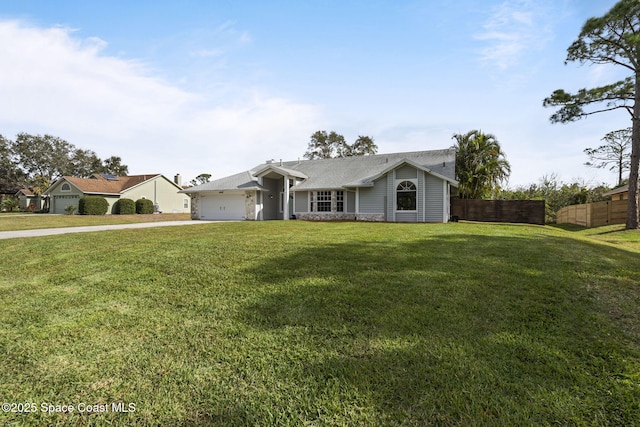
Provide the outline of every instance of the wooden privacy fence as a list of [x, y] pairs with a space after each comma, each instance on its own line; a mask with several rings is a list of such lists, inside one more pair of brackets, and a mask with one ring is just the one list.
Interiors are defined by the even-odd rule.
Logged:
[[567, 223], [575, 224], [587, 227], [593, 227], [611, 224], [626, 223], [628, 200], [616, 200], [614, 201], [606, 201], [586, 204], [566, 206], [558, 211], [556, 221], [558, 224]]
[[520, 223], [541, 224], [545, 223], [545, 200], [489, 200], [467, 199], [453, 199], [451, 202], [451, 213], [452, 217], [463, 220], [490, 222], [499, 222]]

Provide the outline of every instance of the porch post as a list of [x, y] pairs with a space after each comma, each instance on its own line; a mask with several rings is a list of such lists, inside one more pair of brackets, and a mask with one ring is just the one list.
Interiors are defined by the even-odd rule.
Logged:
[[283, 220], [289, 220], [289, 177], [290, 176], [286, 175], [282, 178], [284, 179], [283, 210]]

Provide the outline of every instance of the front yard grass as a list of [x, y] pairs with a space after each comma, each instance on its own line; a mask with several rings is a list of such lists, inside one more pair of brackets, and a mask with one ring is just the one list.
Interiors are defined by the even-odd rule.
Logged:
[[52, 228], [86, 226], [116, 224], [123, 224], [145, 222], [182, 220], [190, 220], [190, 214], [163, 214], [141, 215], [63, 215], [41, 214], [18, 214], [2, 213], [0, 216], [0, 231], [22, 230]]
[[[640, 266], [633, 242], [618, 247], [583, 234], [542, 226], [486, 224], [386, 224], [277, 222], [208, 223], [198, 227], [127, 230], [0, 241], [0, 355], [0, 394], [2, 402], [35, 403], [35, 413], [0, 413], [0, 424], [33, 425], [374, 425], [504, 426], [549, 425], [631, 426], [640, 424]], [[109, 405], [114, 403], [135, 404], [135, 412], [79, 413], [78, 404]], [[41, 405], [76, 405], [74, 413], [43, 413]]]

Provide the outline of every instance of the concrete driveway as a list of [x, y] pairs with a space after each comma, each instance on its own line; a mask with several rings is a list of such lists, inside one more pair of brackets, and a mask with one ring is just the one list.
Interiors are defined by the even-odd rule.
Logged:
[[182, 226], [208, 223], [208, 221], [161, 221], [157, 222], [139, 223], [88, 226], [57, 228], [37, 229], [28, 230], [6, 231], [0, 232], [0, 239], [22, 238], [54, 235], [76, 233], [104, 231], [126, 229], [133, 229], [157, 227], [176, 226]]

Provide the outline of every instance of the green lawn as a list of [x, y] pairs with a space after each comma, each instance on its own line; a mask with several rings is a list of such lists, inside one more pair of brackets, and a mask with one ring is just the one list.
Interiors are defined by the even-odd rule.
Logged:
[[[291, 425], [537, 426], [541, 425], [640, 426], [640, 273], [638, 232], [569, 230], [539, 226], [459, 223], [429, 224], [270, 222], [207, 223], [186, 227], [89, 233], [0, 241], [0, 394], [2, 402], [35, 403], [36, 413], [0, 413], [0, 425]], [[79, 404], [108, 405], [134, 403], [135, 413], [102, 412], [98, 414], [78, 413]], [[74, 405], [74, 413], [50, 414], [42, 411], [42, 405]]]
[[115, 224], [123, 224], [143, 222], [185, 220], [190, 220], [190, 214], [166, 214], [144, 215], [61, 215], [39, 214], [24, 214], [0, 213], [0, 231], [21, 230], [51, 228], [85, 226]]

